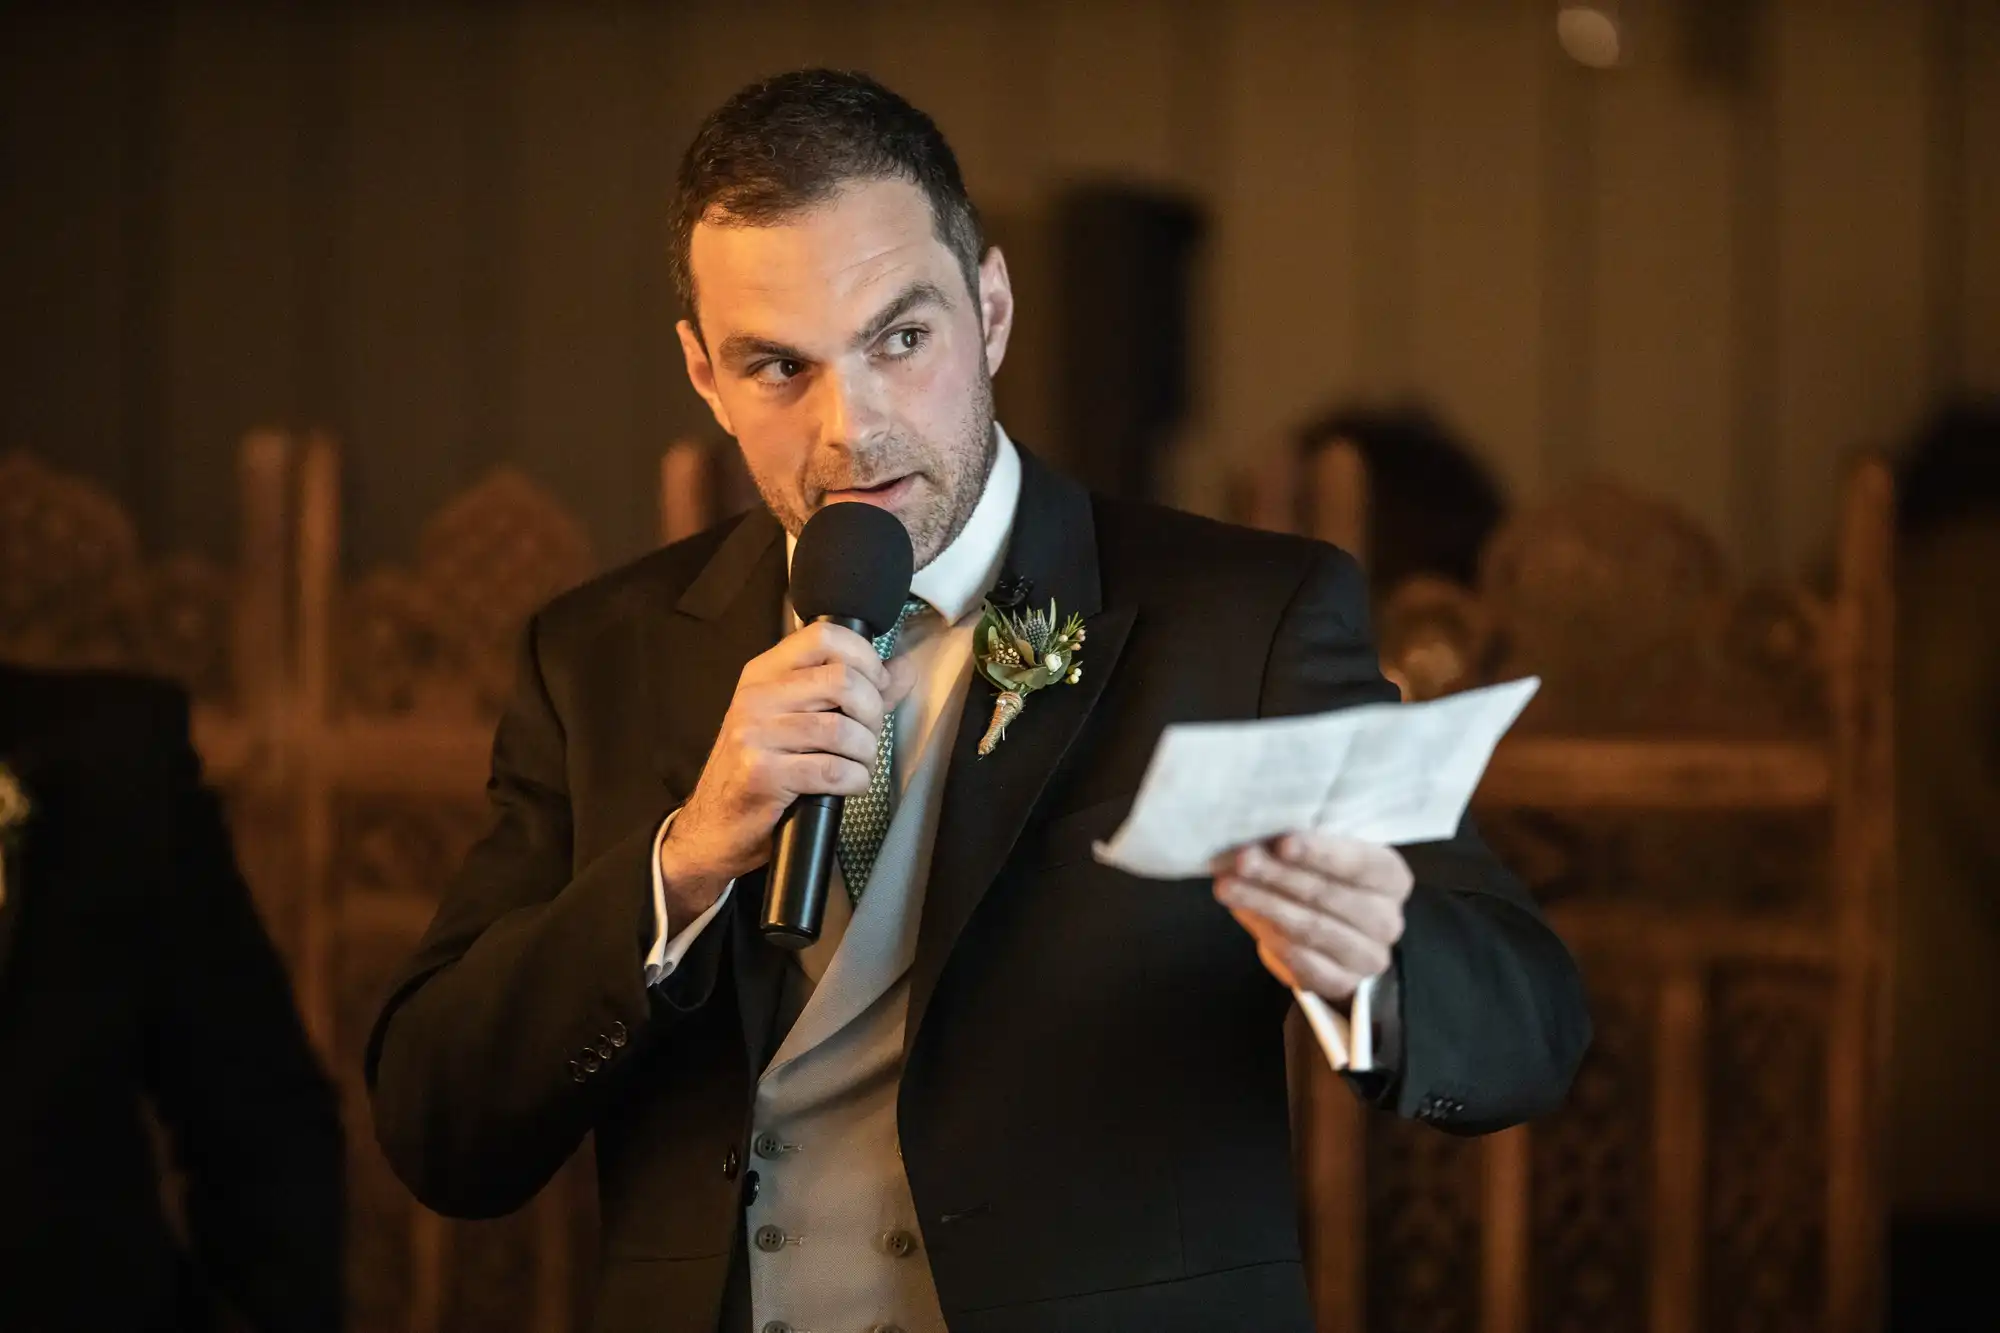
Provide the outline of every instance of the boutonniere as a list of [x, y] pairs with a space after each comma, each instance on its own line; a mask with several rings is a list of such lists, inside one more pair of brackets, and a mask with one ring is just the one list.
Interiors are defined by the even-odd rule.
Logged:
[[991, 597], [982, 603], [982, 616], [974, 636], [976, 671], [999, 691], [988, 728], [977, 747], [979, 756], [991, 754], [1005, 734], [1007, 726], [1023, 712], [1028, 694], [1059, 681], [1075, 685], [1082, 674], [1076, 658], [1086, 635], [1081, 617], [1073, 615], [1061, 623], [1053, 599], [1046, 611], [1009, 612], [996, 607]]
[[13, 848], [33, 811], [28, 795], [15, 770], [4, 762], [0, 762], [0, 905], [4, 905], [7, 893], [4, 852]]

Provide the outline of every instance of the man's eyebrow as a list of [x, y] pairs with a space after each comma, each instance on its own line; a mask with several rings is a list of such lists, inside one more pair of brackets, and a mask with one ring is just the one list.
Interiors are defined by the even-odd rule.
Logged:
[[807, 361], [805, 354], [785, 344], [748, 334], [732, 334], [720, 343], [716, 359], [732, 367], [741, 365], [755, 358]]
[[949, 311], [952, 303], [945, 292], [934, 283], [927, 280], [917, 280], [908, 285], [898, 296], [867, 322], [852, 340], [851, 345], [857, 348], [863, 347], [875, 341], [887, 328], [919, 306], [932, 303]]
[[[886, 329], [918, 307], [931, 303], [948, 310], [952, 307], [950, 297], [936, 284], [927, 280], [918, 280], [911, 283], [854, 335], [850, 345], [858, 349], [872, 343]], [[797, 348], [769, 339], [749, 334], [732, 334], [719, 344], [716, 359], [725, 365], [740, 366], [754, 359], [786, 360], [807, 362], [812, 359]]]

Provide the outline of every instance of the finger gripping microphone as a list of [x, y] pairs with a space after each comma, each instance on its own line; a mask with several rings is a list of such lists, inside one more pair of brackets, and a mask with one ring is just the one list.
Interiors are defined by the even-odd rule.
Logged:
[[[859, 501], [827, 505], [812, 516], [799, 535], [791, 562], [791, 600], [802, 623], [833, 622], [871, 639], [891, 628], [908, 594], [913, 570], [913, 553], [906, 529], [894, 513]], [[800, 796], [777, 824], [760, 925], [762, 936], [781, 947], [801, 950], [818, 940], [837, 849], [844, 797], [821, 794]]]

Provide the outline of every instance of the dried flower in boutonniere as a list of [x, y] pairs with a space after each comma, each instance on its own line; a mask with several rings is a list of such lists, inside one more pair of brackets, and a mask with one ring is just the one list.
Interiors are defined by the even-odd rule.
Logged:
[[[0, 854], [12, 848], [32, 813], [32, 807], [24, 787], [13, 769], [0, 761]], [[0, 856], [0, 905], [4, 905], [7, 893], [4, 856]]]
[[977, 672], [999, 691], [989, 726], [978, 746], [979, 756], [989, 755], [1005, 735], [1007, 726], [1022, 713], [1028, 694], [1057, 682], [1078, 683], [1082, 670], [1075, 660], [1086, 635], [1081, 617], [1073, 615], [1058, 628], [1058, 613], [1053, 599], [1046, 614], [1039, 610], [1012, 613], [997, 608], [989, 598], [983, 605], [983, 613], [975, 634], [974, 653]]

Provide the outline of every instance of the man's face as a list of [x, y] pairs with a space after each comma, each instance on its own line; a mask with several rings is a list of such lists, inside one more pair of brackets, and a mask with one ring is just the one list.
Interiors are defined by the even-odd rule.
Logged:
[[823, 504], [852, 501], [875, 504], [897, 514], [910, 534], [918, 568], [932, 560], [960, 530], [981, 494], [994, 449], [991, 374], [1001, 366], [1011, 325], [1012, 301], [1004, 259], [996, 249], [984, 257], [976, 300], [950, 250], [937, 238], [926, 197], [908, 181], [852, 182], [831, 200], [770, 226], [696, 225], [691, 240], [690, 262], [701, 329], [678, 325], [690, 377], [724, 430], [736, 438], [767, 506], [794, 535]]

